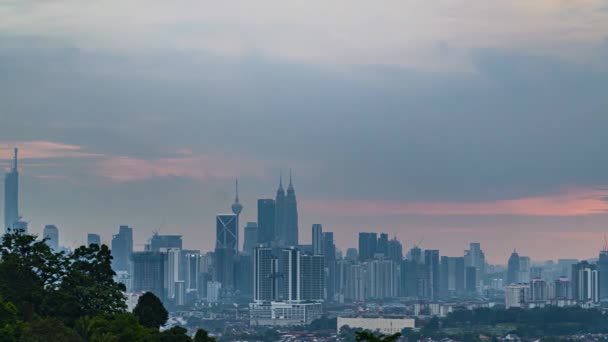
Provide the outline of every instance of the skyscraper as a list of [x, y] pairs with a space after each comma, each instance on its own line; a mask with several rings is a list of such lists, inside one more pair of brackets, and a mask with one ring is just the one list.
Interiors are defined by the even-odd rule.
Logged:
[[286, 220], [286, 200], [285, 191], [283, 187], [282, 181], [282, 177], [281, 175], [279, 186], [276, 193], [275, 200], [275, 234], [273, 238], [277, 241], [279, 246], [285, 246], [287, 237], [286, 229], [287, 225]]
[[323, 253], [325, 265], [326, 273], [326, 278], [325, 282], [326, 290], [326, 298], [330, 301], [334, 299], [336, 288], [336, 248], [334, 240], [334, 236], [333, 232], [322, 232], [323, 248]]
[[158, 252], [162, 249], [171, 249], [169, 248], [178, 249], [182, 249], [182, 235], [161, 235], [155, 232], [152, 237], [149, 241], [148, 248], [151, 251]]
[[299, 242], [298, 214], [296, 195], [294, 189], [290, 170], [290, 176], [289, 183], [285, 200], [285, 235], [284, 240], [287, 246], [297, 246]]
[[243, 250], [247, 255], [252, 255], [254, 249], [259, 243], [259, 230], [257, 222], [247, 222], [244, 228], [244, 243]]
[[440, 281], [439, 250], [425, 250], [424, 253], [426, 276], [426, 281], [424, 294], [424, 298], [434, 300], [438, 299], [440, 286]]
[[130, 257], [133, 252], [133, 229], [125, 225], [120, 225], [118, 234], [113, 235], [112, 242], [112, 248], [111, 253], [113, 258], [112, 263], [112, 267], [115, 272], [120, 271], [130, 272]]
[[165, 261], [168, 256], [164, 253], [147, 251], [145, 252], [136, 252], [131, 254], [131, 259], [133, 263], [132, 286], [132, 292], [151, 292], [163, 300], [166, 298], [165, 287]]
[[281, 285], [280, 298], [286, 301], [301, 301], [301, 276], [300, 251], [295, 248], [285, 248], [281, 250], [281, 255], [279, 260], [279, 264], [281, 276]]
[[441, 256], [441, 268], [440, 285], [441, 294], [444, 298], [448, 298], [461, 295], [464, 293], [465, 285], [465, 276], [464, 257], [455, 257]]
[[384, 259], [374, 260], [367, 263], [367, 274], [368, 278], [367, 285], [368, 290], [367, 295], [373, 299], [383, 299], [396, 297], [398, 292], [398, 286], [397, 269], [396, 265], [392, 260]]
[[258, 235], [258, 242], [266, 246], [270, 246], [276, 239], [277, 226], [276, 221], [277, 217], [276, 212], [276, 204], [275, 200], [271, 199], [260, 199], [257, 201]]
[[54, 225], [45, 225], [44, 229], [43, 230], [43, 238], [46, 239], [45, 242], [53, 251], [58, 252], [59, 250], [59, 233], [58, 228]]
[[322, 255], [323, 253], [323, 238], [322, 225], [320, 224], [313, 224], [312, 227], [312, 241], [313, 255]]
[[472, 242], [469, 249], [465, 251], [465, 267], [475, 267], [476, 271], [476, 278], [478, 283], [477, 286], [481, 285], [481, 283], [485, 274], [485, 253], [481, 250], [480, 243]]
[[171, 299], [175, 299], [175, 286], [176, 282], [182, 280], [179, 276], [180, 272], [179, 265], [180, 267], [180, 254], [181, 250], [176, 248], [170, 248], [166, 249], [162, 248], [161, 252], [166, 253], [165, 265], [164, 270], [165, 281], [164, 281], [167, 298]]
[[608, 245], [599, 253], [599, 259], [597, 265], [598, 270], [599, 274], [599, 293], [600, 301], [604, 302], [608, 300]]
[[376, 253], [377, 249], [377, 233], [361, 232], [359, 234], [359, 261], [365, 261], [373, 259]]
[[239, 222], [240, 214], [243, 210], [243, 206], [239, 201], [238, 183], [238, 179], [236, 179], [235, 184], [235, 198], [234, 202], [231, 206], [231, 209], [233, 213], [236, 217], [236, 247], [237, 253], [240, 246], [239, 233], [240, 227]]
[[87, 246], [89, 246], [93, 244], [98, 244], [96, 245], [101, 246], [101, 240], [100, 235], [91, 233], [90, 233], [88, 234], [87, 235]]
[[5, 176], [5, 205], [4, 216], [5, 233], [14, 228], [16, 223], [20, 220], [18, 207], [19, 187], [18, 158], [18, 149], [15, 147], [14, 152], [13, 164], [10, 171]]
[[387, 257], [397, 263], [397, 264], [400, 263], [403, 258], [403, 249], [402, 244], [399, 242], [395, 236], [392, 240], [388, 241], [388, 253]]
[[222, 283], [222, 288], [229, 289], [234, 289], [234, 280], [235, 260], [237, 252], [237, 237], [236, 233], [237, 227], [237, 216], [232, 214], [225, 215], [216, 215], [216, 237], [215, 262], [216, 280]]
[[272, 254], [272, 248], [268, 247], [255, 247], [253, 254], [253, 301], [270, 301], [278, 299], [277, 292], [278, 286], [279, 286], [277, 278], [278, 268], [278, 261]]
[[595, 303], [599, 302], [599, 278], [597, 266], [586, 261], [582, 261], [579, 263], [572, 265], [572, 276], [571, 281], [572, 295], [573, 299], [583, 303]]
[[516, 284], [520, 282], [519, 278], [520, 272], [520, 258], [518, 253], [514, 250], [510, 257], [508, 261], [507, 278], [507, 285], [514, 284]]
[[381, 233], [379, 238], [378, 238], [376, 254], [382, 254], [386, 259], [388, 256], [388, 242], [389, 242], [388, 238], [388, 234], [384, 233]]
[[320, 255], [300, 255], [301, 263], [301, 280], [302, 288], [301, 293], [302, 300], [321, 301], [324, 299], [325, 267], [324, 263], [325, 261], [324, 256]]

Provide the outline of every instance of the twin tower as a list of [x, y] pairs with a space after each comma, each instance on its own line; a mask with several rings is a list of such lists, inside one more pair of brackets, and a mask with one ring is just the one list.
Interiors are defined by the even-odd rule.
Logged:
[[291, 174], [289, 180], [289, 184], [286, 192], [283, 187], [282, 179], [281, 177], [275, 199], [259, 199], [257, 204], [258, 214], [258, 243], [268, 246], [277, 246], [281, 247], [290, 246], [298, 246], [298, 236], [299, 232], [298, 225], [298, 215], [296, 195], [294, 190]]

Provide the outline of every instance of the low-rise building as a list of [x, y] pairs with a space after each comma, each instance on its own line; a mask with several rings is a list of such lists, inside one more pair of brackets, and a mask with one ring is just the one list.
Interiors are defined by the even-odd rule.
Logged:
[[347, 317], [337, 317], [337, 331], [339, 334], [341, 327], [347, 326], [351, 328], [369, 330], [374, 332], [378, 332], [389, 335], [392, 334], [399, 333], [406, 328], [415, 328], [415, 320], [410, 318], [377, 318], [357, 317], [353, 318]]
[[250, 325], [265, 326], [292, 326], [307, 325], [316, 319], [320, 318], [322, 314], [322, 304], [315, 302], [278, 302], [260, 301], [249, 304], [250, 318]]

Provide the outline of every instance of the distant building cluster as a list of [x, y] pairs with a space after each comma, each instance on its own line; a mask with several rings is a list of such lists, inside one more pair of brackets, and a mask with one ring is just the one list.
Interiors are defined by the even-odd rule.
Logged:
[[[514, 250], [504, 266], [488, 265], [480, 243], [472, 242], [461, 256], [445, 256], [436, 249], [423, 249], [415, 244], [405, 254], [401, 241], [384, 233], [358, 232], [358, 246], [347, 249], [344, 254], [337, 249], [333, 232], [324, 230], [323, 224], [313, 224], [310, 231], [311, 244], [300, 244], [298, 206], [291, 173], [286, 191], [281, 178], [274, 198], [262, 198], [257, 201], [257, 221], [240, 224], [240, 214], [244, 206], [240, 203], [237, 180], [235, 200], [230, 207], [232, 213], [215, 215], [215, 249], [205, 253], [195, 249], [184, 249], [182, 235], [162, 235], [156, 231], [141, 250], [134, 250], [133, 228], [122, 224], [111, 238], [112, 267], [116, 274], [115, 280], [126, 285], [130, 308], [142, 292], [154, 292], [171, 310], [200, 305], [211, 305], [245, 299], [249, 302], [249, 325], [304, 325], [321, 316], [324, 305], [328, 303], [366, 303], [398, 301], [413, 303], [414, 315], [445, 315], [460, 303], [503, 302], [505, 307], [533, 308], [548, 305], [593, 307], [608, 301], [608, 247], [601, 251], [597, 260], [585, 261], [566, 259], [537, 264]], [[17, 149], [15, 149], [13, 163], [5, 178], [5, 203], [4, 220], [6, 232], [19, 229], [27, 232], [27, 224], [18, 213], [19, 180]], [[348, 326], [372, 327], [388, 333], [397, 328], [414, 326], [411, 320], [374, 320], [359, 317], [341, 319]], [[61, 251], [59, 227], [48, 223], [43, 230], [43, 238], [52, 250]], [[98, 234], [88, 233], [87, 245], [102, 245], [102, 239]], [[239, 239], [242, 226], [244, 239]]]

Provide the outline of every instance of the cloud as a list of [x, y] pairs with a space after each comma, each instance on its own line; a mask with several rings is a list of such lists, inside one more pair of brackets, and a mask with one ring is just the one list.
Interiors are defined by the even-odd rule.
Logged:
[[244, 159], [228, 158], [221, 156], [210, 156], [195, 156], [166, 158], [147, 160], [124, 156], [106, 158], [96, 164], [96, 173], [114, 182], [133, 182], [150, 180], [160, 178], [184, 178], [202, 182], [213, 180], [232, 180], [240, 176], [246, 175], [250, 177], [261, 179], [267, 176], [266, 168], [262, 162]]
[[608, 192], [608, 188], [593, 188], [589, 189], [568, 189], [556, 194], [533, 197], [503, 200], [472, 202], [398, 202], [355, 200], [333, 201], [306, 201], [302, 203], [304, 210], [315, 215], [326, 215], [330, 214], [342, 216], [373, 216], [378, 217], [390, 215], [402, 216], [409, 215], [507, 215], [530, 216], [577, 216], [601, 214], [608, 214], [608, 202], [604, 200]]
[[13, 156], [13, 148], [15, 147], [19, 148], [19, 160], [36, 159], [71, 158], [92, 158], [104, 156], [102, 154], [87, 152], [83, 146], [73, 145], [48, 141], [0, 141], [0, 146], [6, 146], [6, 148], [0, 148], [0, 159], [8, 160], [12, 160]]

